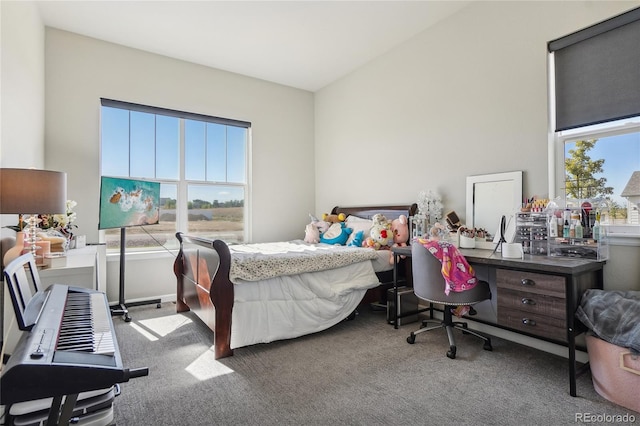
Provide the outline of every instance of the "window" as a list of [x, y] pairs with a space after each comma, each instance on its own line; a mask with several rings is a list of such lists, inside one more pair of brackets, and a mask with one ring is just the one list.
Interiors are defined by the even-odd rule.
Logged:
[[549, 172], [550, 196], [563, 198], [568, 206], [580, 207], [585, 200], [590, 200], [601, 213], [601, 219], [609, 232], [640, 236], [638, 209], [640, 205], [640, 84], [640, 51], [637, 47], [637, 41], [640, 36], [640, 8], [636, 8], [548, 43], [549, 56], [550, 142], [549, 148], [550, 162]]
[[[229, 243], [247, 241], [246, 217], [248, 207], [246, 201], [249, 186], [248, 179], [248, 152], [250, 133], [250, 123], [117, 101], [101, 99], [101, 174], [105, 176], [124, 177], [153, 180], [161, 183], [161, 196], [160, 225], [127, 228], [127, 248], [150, 249], [161, 245], [168, 248], [177, 246], [175, 232], [179, 230], [194, 235], [224, 240]], [[105, 231], [105, 239], [108, 249], [120, 248], [120, 230]]]
[[609, 123], [556, 132], [556, 195], [564, 198], [569, 206], [577, 207], [585, 200], [593, 200], [593, 208], [600, 211], [602, 224], [607, 226], [610, 232], [640, 235], [640, 219], [638, 210], [640, 206], [640, 117], [631, 118]]

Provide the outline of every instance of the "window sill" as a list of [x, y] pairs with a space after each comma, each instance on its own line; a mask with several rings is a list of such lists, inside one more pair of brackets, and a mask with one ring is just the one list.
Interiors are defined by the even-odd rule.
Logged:
[[[140, 260], [159, 259], [165, 257], [170, 258], [175, 258], [178, 250], [176, 248], [175, 253], [170, 253], [164, 250], [158, 250], [152, 251], [148, 250], [144, 251], [128, 251], [126, 254], [126, 260]], [[114, 252], [108, 252], [106, 256], [107, 262], [120, 262], [120, 252]]]

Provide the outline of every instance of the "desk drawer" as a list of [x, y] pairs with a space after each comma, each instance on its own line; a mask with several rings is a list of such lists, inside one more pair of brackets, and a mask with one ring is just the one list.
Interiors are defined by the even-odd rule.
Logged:
[[549, 295], [561, 298], [565, 298], [565, 277], [520, 271], [507, 270], [498, 268], [496, 270], [496, 277], [498, 292], [503, 288], [539, 294]]
[[535, 335], [563, 342], [567, 342], [567, 332], [565, 320], [508, 308], [498, 307], [498, 323], [503, 326]]
[[566, 317], [566, 306], [565, 299], [557, 297], [502, 288], [498, 292], [497, 298], [498, 310], [503, 308], [522, 311], [525, 314], [534, 314], [552, 317], [564, 321]]

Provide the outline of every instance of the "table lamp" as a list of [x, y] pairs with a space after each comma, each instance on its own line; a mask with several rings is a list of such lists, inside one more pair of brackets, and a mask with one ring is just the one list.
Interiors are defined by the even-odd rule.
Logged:
[[23, 226], [23, 214], [30, 214], [25, 242], [30, 244], [30, 249], [35, 258], [37, 246], [36, 242], [37, 218], [38, 214], [60, 214], [66, 212], [66, 199], [67, 178], [66, 173], [54, 171], [31, 169], [0, 168], [0, 214], [18, 214], [21, 230]]

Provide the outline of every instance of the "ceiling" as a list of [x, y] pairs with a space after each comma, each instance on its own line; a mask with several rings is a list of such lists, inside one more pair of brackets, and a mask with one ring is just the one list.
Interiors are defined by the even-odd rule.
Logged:
[[347, 74], [466, 6], [471, 1], [399, 1], [304, 1], [146, 1], [37, 1], [44, 25], [99, 39], [195, 63], [310, 91], [316, 91]]

